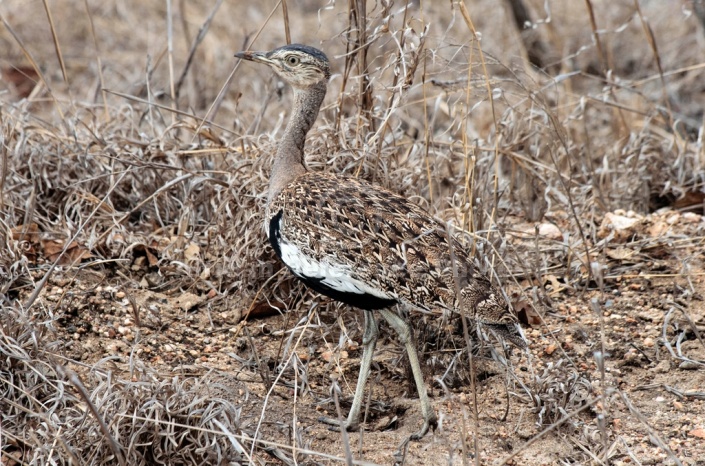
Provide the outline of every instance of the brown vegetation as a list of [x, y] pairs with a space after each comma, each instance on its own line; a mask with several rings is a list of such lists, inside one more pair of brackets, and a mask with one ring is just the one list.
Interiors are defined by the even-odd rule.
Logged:
[[11, 0], [0, 3], [0, 342], [0, 464], [314, 464], [353, 461], [390, 464], [395, 447], [421, 422], [401, 350], [383, 326], [371, 379], [365, 432], [342, 436], [317, 422], [318, 415], [345, 415], [358, 370], [362, 315], [305, 289], [275, 260], [262, 228], [262, 208], [272, 154], [290, 107], [289, 97], [269, 70], [238, 65], [232, 54], [247, 47], [263, 50], [285, 43], [287, 37], [325, 49], [335, 70], [324, 107], [308, 139], [310, 170], [353, 174], [397, 191], [449, 223], [457, 236], [473, 245], [477, 266], [505, 289], [527, 329], [530, 351], [505, 353], [493, 338], [469, 348], [457, 323], [435, 315], [410, 314], [440, 423], [439, 430], [408, 447], [405, 464], [705, 464], [705, 259], [704, 34], [702, 2], [525, 1], [521, 18], [533, 21], [524, 32], [517, 29], [516, 1], [418, 2], [285, 2], [211, 2], [59, 1], [30, 3]]

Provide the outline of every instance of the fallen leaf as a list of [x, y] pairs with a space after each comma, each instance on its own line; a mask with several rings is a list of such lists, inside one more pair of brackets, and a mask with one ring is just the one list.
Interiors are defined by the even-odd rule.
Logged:
[[618, 247], [614, 249], [609, 249], [609, 248], [605, 250], [605, 254], [609, 257], [613, 259], [622, 261], [633, 258], [636, 255], [636, 251], [632, 249], [624, 247]]
[[13, 240], [20, 241], [27, 241], [31, 243], [39, 243], [39, 228], [36, 223], [32, 223], [27, 225], [19, 225], [11, 229], [12, 235]]
[[552, 287], [549, 293], [552, 297], [556, 295], [566, 288], [563, 284], [560, 283], [555, 275], [550, 274], [545, 276], [544, 277], [544, 288], [548, 287], [547, 286], [546, 281], [549, 282], [548, 286]]
[[541, 320], [540, 315], [536, 312], [527, 300], [522, 300], [516, 303], [513, 303], [513, 307], [516, 311], [517, 316], [520, 322], [525, 325], [532, 326], [541, 325]]
[[197, 244], [193, 243], [189, 243], [189, 245], [185, 248], [184, 252], [184, 256], [187, 261], [191, 261], [195, 260], [199, 258], [200, 251], [200, 247]]
[[143, 252], [147, 259], [149, 267], [155, 267], [159, 261], [157, 255], [156, 257], [157, 250], [156, 248], [143, 244], [136, 244], [133, 249], [136, 252]]
[[25, 98], [29, 97], [35, 87], [39, 82], [39, 76], [34, 67], [25, 65], [12, 65], [2, 69], [3, 80], [7, 83], [11, 83], [14, 87], [17, 94], [20, 98]]
[[85, 259], [93, 257], [88, 249], [74, 241], [65, 248], [65, 242], [57, 240], [45, 240], [41, 242], [43, 253], [46, 259], [51, 262], [55, 262], [59, 265], [67, 265], [76, 264]]

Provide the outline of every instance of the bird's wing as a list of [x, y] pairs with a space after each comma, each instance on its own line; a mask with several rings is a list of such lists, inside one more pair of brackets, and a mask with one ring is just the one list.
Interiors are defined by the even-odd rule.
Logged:
[[[455, 295], [447, 232], [442, 224], [403, 197], [381, 188], [352, 178], [331, 176], [318, 173], [307, 173], [283, 190], [269, 206], [270, 215], [276, 230], [270, 229], [270, 236], [279, 234], [279, 240], [272, 243], [285, 264], [299, 277], [319, 280], [325, 286], [341, 292], [363, 293], [385, 299], [407, 302], [422, 308], [455, 307]], [[466, 253], [457, 241], [452, 240], [461, 269], [465, 264]], [[323, 290], [319, 290], [332, 297], [341, 298]]]

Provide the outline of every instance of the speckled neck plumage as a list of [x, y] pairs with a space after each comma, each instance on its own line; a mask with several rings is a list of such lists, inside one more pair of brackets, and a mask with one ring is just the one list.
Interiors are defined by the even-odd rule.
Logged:
[[316, 119], [321, 105], [326, 93], [328, 80], [324, 79], [315, 85], [305, 88], [294, 88], [294, 100], [292, 113], [277, 150], [271, 174], [268, 195], [268, 204], [292, 181], [307, 171], [304, 156], [304, 148], [306, 136]]

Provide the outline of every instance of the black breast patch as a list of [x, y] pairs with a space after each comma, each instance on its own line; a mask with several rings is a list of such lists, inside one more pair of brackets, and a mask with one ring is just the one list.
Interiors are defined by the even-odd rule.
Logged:
[[340, 291], [333, 288], [323, 283], [324, 278], [302, 276], [297, 274], [296, 275], [301, 281], [309, 287], [318, 292], [333, 299], [364, 310], [376, 310], [389, 307], [397, 303], [397, 300], [383, 298], [367, 293], [356, 293]]
[[281, 227], [281, 221], [283, 214], [283, 210], [280, 210], [275, 216], [271, 218], [269, 225], [269, 241], [277, 256], [281, 259], [281, 247], [280, 249], [281, 235], [280, 229]]

